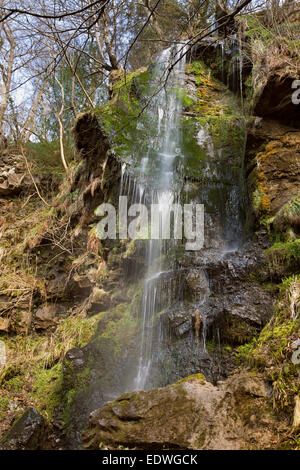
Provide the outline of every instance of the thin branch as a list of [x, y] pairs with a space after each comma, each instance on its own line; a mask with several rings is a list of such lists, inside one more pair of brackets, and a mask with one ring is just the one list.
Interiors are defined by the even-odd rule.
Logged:
[[[69, 12], [62, 13], [57, 15], [52, 15], [44, 13], [36, 13], [32, 11], [19, 9], [10, 9], [3, 7], [2, 6], [2, 10], [8, 11], [8, 12], [4, 17], [0, 18], [0, 23], [1, 23], [7, 20], [11, 15], [16, 14], [21, 14], [33, 17], [45, 19], [55, 19], [59, 20], [70, 16], [78, 15], [79, 13], [83, 13], [83, 12], [100, 3], [103, 3], [103, 0], [98, 0], [80, 9]], [[108, 2], [109, 0], [105, 3], [106, 4], [99, 9], [102, 10]]]
[[66, 171], [68, 170], [68, 166], [65, 159], [64, 151], [63, 138], [64, 130], [62, 120], [62, 116], [64, 109], [64, 90], [63, 86], [57, 77], [54, 73], [54, 77], [59, 86], [61, 90], [61, 106], [60, 110], [57, 114], [57, 118], [59, 123], [60, 133], [59, 132], [60, 149], [61, 159], [64, 167]]

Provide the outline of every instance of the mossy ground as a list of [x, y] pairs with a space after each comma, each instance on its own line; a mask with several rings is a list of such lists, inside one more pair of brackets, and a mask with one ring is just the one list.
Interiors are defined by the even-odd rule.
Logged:
[[64, 387], [62, 369], [62, 361], [69, 348], [85, 346], [95, 333], [99, 317], [99, 315], [88, 318], [81, 316], [72, 316], [61, 321], [54, 333], [37, 334], [33, 332], [29, 335], [7, 336], [1, 336], [1, 340], [5, 342], [7, 358], [6, 364], [0, 371], [0, 386], [1, 390], [0, 411], [2, 420], [10, 409], [13, 415], [29, 406], [33, 406], [46, 418], [48, 423], [52, 422], [55, 416], [55, 411], [70, 400]]

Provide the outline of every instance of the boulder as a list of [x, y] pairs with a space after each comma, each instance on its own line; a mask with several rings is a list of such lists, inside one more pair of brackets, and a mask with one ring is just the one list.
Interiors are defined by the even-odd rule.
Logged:
[[111, 298], [108, 292], [107, 292], [103, 289], [96, 287], [94, 287], [88, 302], [87, 311], [88, 309], [89, 314], [98, 313], [102, 311], [105, 311], [109, 309], [111, 305]]
[[46, 304], [42, 306], [35, 312], [34, 318], [34, 322], [37, 329], [46, 329], [51, 326], [54, 326], [56, 323], [56, 316], [57, 310], [55, 305], [53, 304]]
[[88, 427], [83, 434], [83, 446], [87, 449], [98, 449], [101, 443], [111, 449], [121, 446], [138, 449], [233, 449], [266, 449], [271, 441], [286, 424], [282, 422], [279, 426], [274, 417], [270, 401], [271, 389], [260, 374], [251, 374], [241, 370], [216, 386], [204, 380], [202, 374], [175, 383], [166, 387], [147, 391], [140, 391], [124, 394], [114, 401], [106, 404], [99, 409], [91, 413]]
[[36, 450], [42, 448], [42, 444], [45, 433], [45, 419], [39, 414], [37, 410], [33, 408], [29, 408], [24, 413], [15, 423], [5, 436], [0, 440], [0, 450]]

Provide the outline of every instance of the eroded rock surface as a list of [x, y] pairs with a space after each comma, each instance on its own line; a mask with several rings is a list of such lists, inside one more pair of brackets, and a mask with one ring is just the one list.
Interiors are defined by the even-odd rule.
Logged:
[[254, 125], [250, 126], [248, 132], [248, 140], [247, 144], [248, 152], [248, 169], [249, 173], [248, 182], [249, 192], [252, 196], [253, 206], [257, 216], [267, 214], [273, 216], [288, 201], [299, 193], [299, 186], [297, 183], [300, 177], [300, 135], [297, 129], [277, 123], [273, 121], [268, 121], [263, 119], [258, 128]]
[[[21, 155], [17, 155], [9, 154], [3, 153], [5, 154], [0, 154], [0, 196], [12, 196], [18, 194], [22, 190], [28, 189], [33, 186], [33, 182], [28, 173], [26, 167], [24, 159]], [[38, 183], [38, 177], [35, 177], [35, 178]]]
[[[145, 392], [141, 391], [123, 395], [116, 400], [91, 413], [88, 427], [83, 436], [84, 447], [88, 449], [98, 449], [100, 444], [113, 448], [120, 445], [131, 448], [144, 449], [248, 449], [267, 448], [279, 428], [270, 404], [271, 390], [269, 386], [259, 374], [243, 373], [235, 374], [217, 386], [196, 377], [188, 378], [166, 387]], [[286, 427], [283, 421], [279, 427]]]
[[36, 450], [43, 447], [43, 439], [45, 436], [45, 419], [39, 414], [37, 410], [33, 408], [29, 408], [24, 413], [16, 422], [0, 442], [0, 449], [5, 450]]

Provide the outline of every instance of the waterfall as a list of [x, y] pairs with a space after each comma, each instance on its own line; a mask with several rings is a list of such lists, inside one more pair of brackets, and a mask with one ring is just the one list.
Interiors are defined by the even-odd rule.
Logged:
[[[140, 165], [137, 170], [135, 176], [128, 174], [123, 166], [122, 171], [120, 192], [127, 195], [132, 203], [144, 202], [148, 204], [155, 204], [159, 211], [161, 220], [160, 233], [162, 233], [172, 206], [176, 201], [176, 194], [174, 190], [174, 167], [175, 157], [180, 153], [180, 122], [182, 107], [182, 98], [179, 91], [184, 83], [185, 67], [185, 47], [178, 45], [168, 48], [160, 53], [152, 73], [153, 96], [146, 111], [154, 128], [153, 136], [149, 139], [147, 151], [141, 157]], [[165, 273], [161, 258], [168, 246], [169, 241], [161, 239], [150, 239], [147, 243], [147, 269], [143, 292], [140, 316], [140, 337], [137, 369], [134, 381], [128, 389], [143, 389], [147, 387], [147, 381], [152, 360], [152, 350], [155, 316], [161, 306], [158, 297], [158, 287], [161, 278]]]
[[[228, 155], [229, 164], [224, 164], [223, 150], [214, 142], [209, 123], [197, 123], [195, 127], [196, 131], [192, 138], [199, 147], [205, 151], [205, 157], [198, 161], [200, 171], [199, 190], [197, 195], [189, 196], [189, 186], [182, 177], [182, 167], [185, 172], [189, 161], [189, 151], [186, 140], [191, 138], [183, 133], [184, 127], [182, 91], [185, 79], [185, 49], [180, 46], [174, 46], [160, 53], [154, 66], [151, 66], [151, 80], [147, 94], [142, 98], [149, 103], [143, 116], [137, 123], [137, 129], [143, 130], [134, 142], [133, 154], [128, 156], [132, 164], [122, 166], [120, 194], [128, 197], [128, 204], [142, 203], [148, 206], [154, 204], [160, 215], [160, 238], [146, 241], [146, 265], [141, 303], [138, 320], [138, 329], [135, 360], [130, 359], [128, 363], [126, 391], [148, 389], [169, 380], [159, 377], [164, 366], [162, 360], [171, 333], [167, 318], [176, 302], [183, 302], [187, 271], [184, 265], [167, 256], [171, 248], [181, 249], [182, 241], [164, 240], [161, 235], [169, 224], [173, 204], [186, 203], [205, 204], [205, 249], [197, 254], [198, 274], [201, 287], [198, 295], [191, 302], [187, 324], [191, 323], [196, 310], [200, 310], [202, 323], [200, 341], [193, 344], [196, 356], [205, 358], [209, 357], [206, 341], [210, 326], [210, 311], [213, 310], [210, 291], [210, 280], [206, 273], [206, 259], [221, 260], [228, 251], [238, 249], [242, 239], [242, 224], [240, 206], [240, 193], [239, 179], [233, 173], [233, 165]], [[226, 51], [224, 43], [224, 56]], [[190, 331], [192, 338], [194, 333]]]

